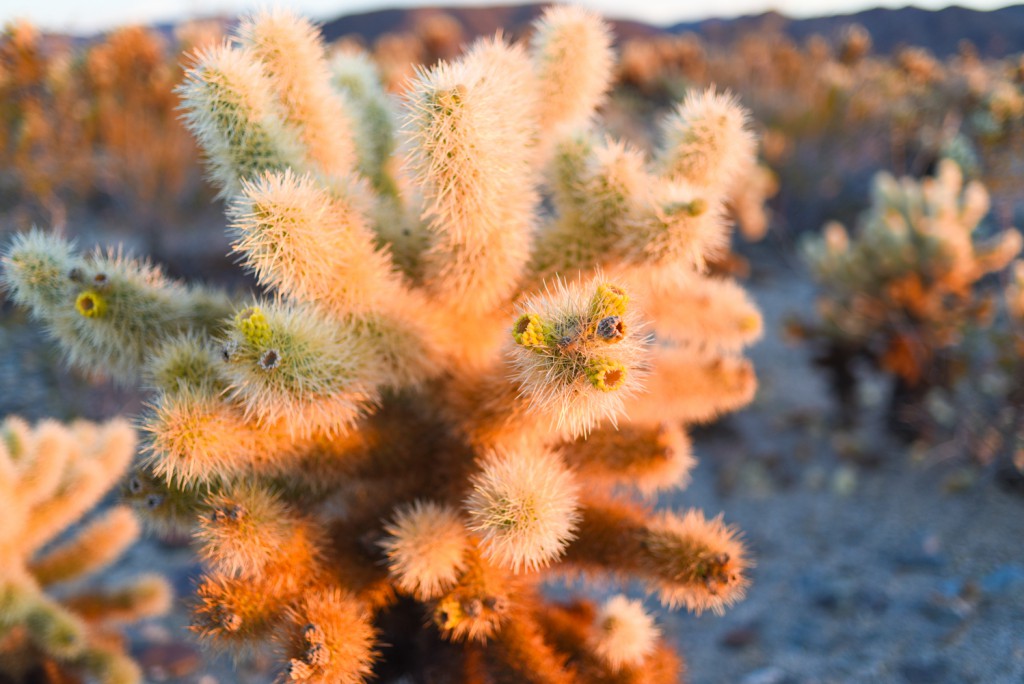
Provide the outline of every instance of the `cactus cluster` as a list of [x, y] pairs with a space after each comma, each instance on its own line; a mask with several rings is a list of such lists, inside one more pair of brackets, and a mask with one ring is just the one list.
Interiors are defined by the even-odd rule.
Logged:
[[615, 597], [598, 610], [585, 600], [558, 605], [542, 593], [542, 583], [565, 576], [639, 582], [668, 606], [718, 613], [744, 595], [752, 560], [734, 528], [699, 511], [653, 511], [655, 495], [686, 486], [693, 461], [684, 425], [703, 422], [750, 402], [757, 384], [742, 350], [762, 332], [759, 312], [736, 282], [708, 277], [703, 266], [726, 242], [725, 201], [738, 173], [751, 166], [755, 144], [745, 112], [731, 96], [712, 90], [690, 93], [664, 122], [660, 147], [653, 156], [604, 135], [595, 116], [613, 77], [614, 59], [608, 27], [588, 11], [562, 6], [544, 12], [527, 45], [481, 39], [457, 59], [419, 72], [399, 101], [388, 97], [366, 58], [342, 53], [329, 61], [313, 25], [284, 11], [261, 12], [242, 22], [231, 41], [199, 52], [180, 90], [187, 122], [207, 155], [210, 176], [227, 202], [234, 252], [259, 283], [262, 294], [249, 301], [172, 281], [150, 265], [108, 252], [81, 255], [62, 239], [36, 232], [16, 238], [4, 254], [4, 280], [13, 298], [47, 326], [74, 365], [154, 388], [153, 408], [145, 416], [147, 463], [130, 481], [129, 495], [156, 527], [192, 530], [205, 566], [193, 626], [209, 645], [239, 654], [273, 645], [285, 680], [336, 684], [378, 677], [437, 682], [676, 682], [683, 665], [638, 602]]
[[141, 525], [129, 506], [113, 506], [67, 533], [122, 477], [135, 455], [136, 432], [122, 419], [101, 425], [80, 421], [67, 427], [51, 420], [32, 426], [17, 417], [9, 417], [0, 424], [0, 498], [4, 509], [0, 518], [0, 681], [81, 681], [82, 676], [108, 684], [136, 684], [142, 680], [140, 668], [126, 654], [118, 626], [165, 612], [170, 606], [170, 588], [161, 577], [146, 575], [118, 584], [81, 582], [118, 559], [140, 534]]
[[803, 331], [821, 345], [823, 356], [841, 378], [852, 378], [849, 364], [859, 356], [898, 378], [895, 387], [908, 398], [919, 397], [933, 386], [951, 386], [954, 358], [965, 330], [986, 326], [994, 313], [992, 298], [977, 286], [982, 276], [1005, 268], [1021, 249], [1021, 235], [1011, 228], [981, 240], [975, 234], [989, 210], [989, 195], [978, 181], [964, 183], [960, 167], [949, 159], [941, 161], [935, 177], [920, 180], [895, 178], [883, 172], [876, 177], [872, 203], [852, 240], [840, 223], [827, 224], [822, 236], [805, 242], [805, 257], [821, 289], [818, 307], [819, 320], [804, 327]]
[[929, 175], [940, 158], [954, 155], [968, 177], [981, 179], [992, 196], [996, 216], [1007, 225], [1019, 201], [1024, 121], [1021, 93], [1022, 73], [1019, 57], [986, 58], [968, 41], [960, 41], [958, 53], [938, 57], [923, 47], [911, 46], [873, 52], [871, 35], [860, 25], [848, 25], [840, 31], [809, 35], [801, 42], [788, 35], [774, 17], [769, 16], [727, 38], [686, 34], [655, 39], [639, 38], [624, 41], [617, 105], [643, 110], [658, 106], [685, 88], [712, 82], [737, 92], [763, 127], [763, 158], [779, 179], [781, 225], [799, 230], [820, 225], [832, 217], [852, 218], [864, 178], [881, 168], [897, 175]]
[[107, 217], [131, 219], [135, 224], [167, 224], [200, 199], [205, 200], [195, 145], [177, 118], [174, 84], [181, 78], [180, 53], [199, 41], [212, 40], [189, 25], [183, 26], [173, 45], [159, 31], [129, 26], [112, 31], [102, 39], [82, 46], [40, 33], [27, 23], [17, 22], [0, 31], [0, 190], [7, 198], [2, 209], [5, 222], [26, 227], [37, 219], [60, 225], [79, 214], [83, 206], [102, 207]]

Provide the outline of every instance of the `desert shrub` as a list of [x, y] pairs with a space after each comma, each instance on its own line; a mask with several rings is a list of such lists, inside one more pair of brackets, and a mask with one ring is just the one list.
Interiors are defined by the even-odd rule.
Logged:
[[805, 241], [805, 258], [820, 289], [817, 320], [803, 325], [800, 332], [812, 340], [821, 361], [830, 369], [839, 395], [848, 409], [853, 399], [854, 361], [860, 358], [894, 377], [890, 415], [898, 424], [906, 407], [918, 405], [935, 386], [950, 390], [966, 367], [962, 340], [965, 333], [988, 325], [994, 312], [993, 295], [978, 284], [986, 274], [1002, 270], [1021, 249], [1021, 235], [1011, 228], [984, 240], [975, 235], [989, 211], [989, 196], [981, 182], [964, 183], [958, 164], [947, 159], [939, 165], [937, 176], [918, 180], [907, 178], [898, 180], [883, 172], [876, 177], [872, 201], [853, 238], [838, 222], [827, 225], [822, 236]]

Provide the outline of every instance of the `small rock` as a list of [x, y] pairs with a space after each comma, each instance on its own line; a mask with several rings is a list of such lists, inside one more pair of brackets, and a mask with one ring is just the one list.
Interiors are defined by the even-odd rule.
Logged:
[[939, 424], [947, 427], [955, 425], [959, 415], [951, 400], [941, 392], [937, 391], [932, 391], [927, 397], [925, 403], [925, 407], [933, 419]]
[[172, 532], [168, 532], [157, 536], [157, 542], [163, 547], [167, 549], [182, 549], [190, 547], [192, 543], [192, 536], [188, 533]]
[[797, 622], [788, 629], [786, 635], [787, 642], [805, 651], [812, 652], [824, 652], [828, 647], [830, 639], [820, 624], [809, 620], [803, 620]]
[[997, 373], [993, 372], [986, 372], [980, 376], [979, 385], [983, 391], [990, 396], [1002, 397], [1006, 394], [1010, 383], [1011, 375], [1004, 372]]
[[970, 489], [976, 482], [977, 476], [973, 468], [961, 468], [949, 474], [944, 480], [942, 484], [943, 491], [949, 494], [961, 493]]
[[857, 471], [852, 466], [844, 465], [834, 472], [832, 479], [832, 489], [836, 494], [846, 497], [852, 495], [856, 489], [858, 481]]
[[1024, 582], [1024, 568], [1014, 564], [1006, 564], [999, 567], [981, 579], [980, 586], [983, 593], [988, 595], [1002, 593], [1011, 588], [1018, 583]]
[[741, 649], [751, 645], [760, 638], [759, 626], [753, 623], [749, 623], [729, 630], [721, 635], [719, 642], [722, 646], [732, 649]]
[[153, 622], [146, 622], [139, 629], [139, 636], [146, 642], [151, 644], [160, 643], [167, 643], [173, 640], [171, 632], [166, 625]]
[[197, 579], [203, 575], [203, 568], [201, 564], [197, 563], [193, 563], [181, 568], [176, 568], [171, 577], [171, 581], [175, 596], [189, 596], [194, 593], [197, 583]]
[[804, 487], [810, 491], [820, 491], [824, 487], [826, 480], [826, 473], [825, 469], [817, 465], [813, 465], [804, 470], [803, 483]]
[[942, 658], [914, 658], [903, 661], [898, 668], [907, 684], [936, 684], [942, 681], [944, 676], [948, 671], [948, 664]]
[[195, 672], [202, 663], [200, 652], [195, 646], [181, 642], [155, 645], [145, 647], [137, 657], [138, 663], [152, 680], [162, 681], [172, 677], [178, 678], [187, 676]]
[[965, 586], [963, 580], [956, 578], [942, 580], [939, 584], [938, 589], [939, 595], [945, 599], [951, 599], [956, 598], [962, 595]]
[[940, 552], [930, 552], [923, 547], [896, 550], [890, 555], [891, 563], [900, 570], [907, 571], [936, 571], [946, 567], [948, 560], [945, 555]]
[[800, 592], [807, 596], [811, 604], [819, 608], [831, 611], [839, 608], [844, 598], [840, 588], [836, 583], [826, 578], [812, 575], [800, 577]]
[[871, 587], [862, 587], [854, 594], [854, 601], [857, 606], [864, 608], [873, 613], [879, 614], [884, 612], [888, 609], [890, 602], [888, 594], [882, 589]]
[[803, 440], [794, 446], [792, 454], [795, 460], [800, 463], [808, 463], [814, 456], [816, 452], [808, 440]]
[[743, 677], [740, 684], [785, 684], [788, 680], [787, 673], [780, 668], [774, 666], [770, 666], [749, 673]]
[[842, 597], [838, 591], [829, 586], [825, 586], [813, 594], [811, 598], [815, 606], [824, 610], [832, 611], [837, 610], [840, 606]]
[[885, 399], [887, 394], [887, 388], [884, 383], [870, 378], [863, 378], [857, 387], [860, 401], [867, 407], [873, 407], [880, 406]]
[[923, 463], [927, 462], [931, 453], [931, 446], [926, 440], [917, 440], [909, 445], [908, 450], [909, 459], [914, 463]]
[[756, 499], [763, 499], [771, 495], [774, 490], [774, 485], [772, 475], [766, 465], [760, 461], [749, 460], [743, 463], [738, 472], [737, 483], [744, 493]]
[[919, 610], [928, 620], [937, 625], [946, 628], [951, 628], [959, 625], [972, 609], [972, 604], [959, 597], [947, 598], [936, 595], [930, 599], [919, 604]]
[[831, 439], [831, 445], [833, 450], [843, 459], [858, 463], [867, 450], [861, 438], [854, 433], [843, 431], [839, 431], [834, 434]]
[[805, 408], [787, 411], [773, 420], [779, 428], [805, 428], [820, 420], [819, 415], [810, 409]]

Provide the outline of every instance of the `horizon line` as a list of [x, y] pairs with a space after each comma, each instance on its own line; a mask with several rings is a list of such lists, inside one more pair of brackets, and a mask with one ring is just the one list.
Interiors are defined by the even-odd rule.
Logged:
[[[674, 19], [652, 20], [629, 14], [622, 14], [621, 10], [599, 11], [606, 19], [614, 21], [630, 21], [658, 28], [667, 29], [683, 24], [693, 24], [719, 20], [728, 21], [775, 15], [792, 20], [835, 18], [839, 19], [875, 11], [917, 10], [927, 12], [938, 12], [955, 9], [984, 13], [1024, 6], [1020, 1], [987, 7], [987, 2], [965, 4], [961, 2], [931, 6], [931, 2], [919, 3], [898, 2], [889, 4], [875, 2], [867, 6], [838, 8], [833, 12], [796, 12], [776, 7], [778, 0], [773, 0], [761, 8], [749, 8], [712, 14], [682, 15]], [[0, 22], [5, 26], [24, 19], [45, 33], [80, 38], [96, 37], [123, 26], [136, 25], [159, 28], [197, 20], [233, 19], [252, 11], [252, 6], [206, 11], [185, 9], [140, 21], [103, 22], [104, 26], [73, 28], [62, 28], [21, 16], [17, 11], [0, 16]], [[383, 7], [351, 8], [355, 11], [340, 12], [325, 10], [318, 11], [296, 7], [296, 11], [321, 25], [349, 17], [365, 16], [385, 12], [429, 9], [438, 10], [506, 8], [564, 3], [526, 2], [472, 2], [429, 3], [420, 4], [413, 0], [404, 4], [400, 1]], [[592, 9], [596, 2], [586, 2]], [[855, 0], [850, 5], [861, 5]]]

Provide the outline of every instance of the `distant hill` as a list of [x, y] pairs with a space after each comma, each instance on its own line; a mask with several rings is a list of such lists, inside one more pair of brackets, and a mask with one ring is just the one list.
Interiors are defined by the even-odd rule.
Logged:
[[[793, 20], [777, 13], [680, 23], [669, 27], [661, 27], [629, 20], [612, 20], [618, 40], [693, 30], [714, 43], [727, 43], [743, 33], [768, 26], [782, 31], [799, 42], [816, 33], [833, 39], [849, 23], [861, 23], [872, 35], [875, 52], [889, 53], [904, 45], [921, 45], [941, 57], [955, 53], [961, 40], [971, 40], [984, 56], [999, 57], [1024, 51], [1024, 4], [991, 11], [983, 11], [954, 7], [937, 10], [927, 10], [909, 7], [894, 9], [873, 9], [851, 14]], [[492, 33], [504, 26], [506, 34], [516, 36], [542, 11], [543, 4], [477, 7], [390, 9], [345, 16], [323, 23], [323, 33], [329, 41], [347, 34], [359, 34], [370, 44], [383, 33], [409, 30], [431, 14], [443, 11], [455, 18], [462, 26], [467, 39]]]
[[956, 52], [961, 40], [972, 41], [983, 56], [1000, 57], [1024, 51], [1024, 4], [996, 10], [982, 11], [953, 6], [939, 10], [928, 10], [911, 7], [893, 9], [877, 8], [851, 14], [801, 19], [793, 19], [774, 13], [725, 20], [717, 19], [676, 24], [667, 29], [672, 32], [694, 31], [715, 42], [727, 42], [765, 22], [778, 28], [798, 42], [816, 33], [833, 39], [847, 24], [858, 23], [864, 26], [872, 36], [874, 53], [890, 53], [904, 45], [924, 46], [938, 56], [947, 56]]
[[[403, 9], [389, 9], [345, 16], [324, 23], [322, 27], [323, 34], [328, 41], [332, 41], [344, 35], [359, 34], [367, 43], [371, 43], [384, 33], [410, 30], [432, 14], [444, 13], [454, 18], [460, 23], [467, 38], [492, 34], [501, 27], [507, 35], [518, 36], [542, 12], [546, 4], [530, 4], [486, 7], [430, 7]], [[617, 39], [640, 37], [666, 33], [666, 29], [636, 21], [618, 20], [612, 22]]]
[[[905, 45], [925, 46], [940, 58], [956, 53], [960, 42], [965, 39], [971, 41], [983, 56], [998, 57], [1024, 52], [1024, 4], [995, 10], [983, 11], [957, 7], [929, 10], [907, 7], [895, 9], [876, 8], [852, 14], [796, 19], [772, 12], [729, 19], [711, 19], [662, 27], [635, 21], [610, 18], [617, 41], [692, 31], [714, 44], [728, 44], [750, 31], [779, 30], [800, 43], [815, 33], [833, 39], [850, 23], [860, 23], [872, 35], [874, 52], [888, 54]], [[446, 13], [460, 23], [467, 41], [479, 35], [491, 35], [500, 28], [510, 37], [518, 37], [547, 5], [539, 3], [488, 7], [429, 7], [382, 10], [342, 16], [322, 23], [322, 32], [329, 42], [346, 35], [359, 34], [368, 45], [385, 33], [411, 30], [432, 14]], [[90, 43], [102, 36], [73, 36], [50, 34], [50, 39], [68, 41], [78, 45]], [[172, 39], [176, 27], [171, 22], [152, 26]]]

